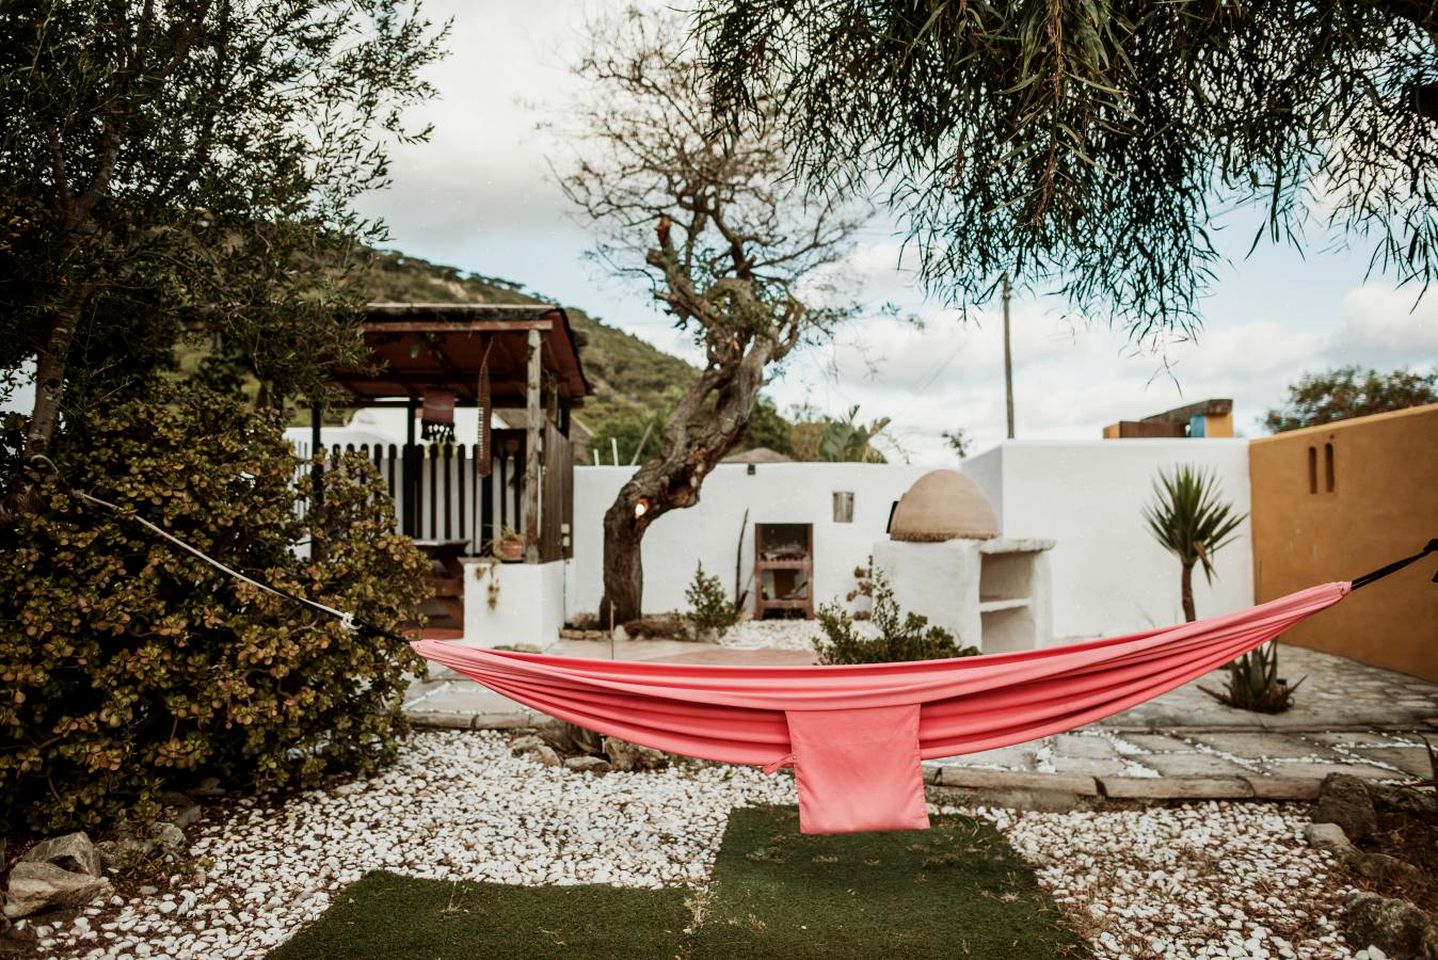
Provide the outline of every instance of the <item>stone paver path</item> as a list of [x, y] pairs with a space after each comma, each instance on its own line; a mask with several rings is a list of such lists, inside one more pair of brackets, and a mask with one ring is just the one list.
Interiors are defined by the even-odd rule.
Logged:
[[[1280, 659], [1290, 683], [1304, 678], [1293, 709], [1281, 715], [1264, 715], [1226, 708], [1197, 687], [1221, 688], [1225, 674], [1221, 671], [1099, 723], [1067, 733], [997, 750], [929, 762], [925, 770], [931, 783], [1005, 797], [1016, 803], [1064, 802], [1075, 797], [1310, 799], [1327, 773], [1347, 773], [1371, 779], [1396, 781], [1431, 776], [1423, 735], [1438, 735], [1438, 684], [1307, 649], [1284, 646]], [[432, 668], [430, 679], [412, 685], [405, 709], [419, 725], [474, 729], [531, 726], [545, 717], [446, 670]], [[775, 649], [738, 650], [711, 645], [653, 640], [620, 642], [612, 648], [616, 659], [777, 665], [813, 662], [807, 652]], [[610, 656], [608, 642], [563, 641], [549, 651], [564, 656]]]

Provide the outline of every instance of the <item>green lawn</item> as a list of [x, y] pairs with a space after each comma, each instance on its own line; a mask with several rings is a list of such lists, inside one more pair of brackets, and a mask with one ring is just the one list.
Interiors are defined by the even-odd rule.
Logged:
[[1038, 888], [1032, 874], [990, 824], [964, 817], [939, 817], [931, 831], [810, 837], [798, 834], [794, 808], [760, 808], [734, 812], [708, 890], [633, 891], [604, 886], [526, 887], [411, 880], [383, 873], [371, 873], [344, 893], [324, 916], [271, 955], [274, 960], [513, 958], [738, 960], [855, 957], [917, 958], [998, 957], [1010, 960], [1089, 956], [1086, 946], [1061, 924], [1057, 910]]

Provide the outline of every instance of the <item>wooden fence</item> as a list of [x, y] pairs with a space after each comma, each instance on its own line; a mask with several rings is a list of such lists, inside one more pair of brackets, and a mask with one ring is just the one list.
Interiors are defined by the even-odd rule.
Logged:
[[[374, 464], [393, 503], [398, 528], [417, 541], [468, 541], [467, 554], [483, 554], [505, 529], [524, 533], [524, 488], [525, 430], [495, 430], [492, 434], [490, 475], [481, 477], [473, 445], [460, 444], [331, 446], [326, 464], [334, 464], [343, 453], [358, 453]], [[572, 556], [567, 532], [572, 526], [573, 498], [573, 466], [571, 441], [550, 424], [543, 435], [540, 507], [540, 561], [545, 562]], [[306, 442], [295, 443], [296, 454], [310, 462], [310, 445]], [[309, 482], [309, 469], [306, 465], [297, 478]]]

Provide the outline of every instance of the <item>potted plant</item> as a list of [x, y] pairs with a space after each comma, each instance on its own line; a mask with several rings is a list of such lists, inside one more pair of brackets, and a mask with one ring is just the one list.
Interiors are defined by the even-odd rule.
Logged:
[[496, 538], [489, 543], [490, 554], [503, 562], [519, 562], [524, 558], [525, 544], [524, 538], [518, 531], [506, 526], [501, 528], [500, 532]]

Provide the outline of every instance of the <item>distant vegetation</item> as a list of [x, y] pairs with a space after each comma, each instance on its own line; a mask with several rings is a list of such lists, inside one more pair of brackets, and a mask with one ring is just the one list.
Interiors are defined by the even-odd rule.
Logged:
[[1264, 426], [1275, 433], [1438, 402], [1438, 369], [1425, 373], [1401, 369], [1386, 373], [1353, 365], [1318, 373], [1307, 374], [1288, 388], [1289, 395], [1285, 405], [1267, 412]]

